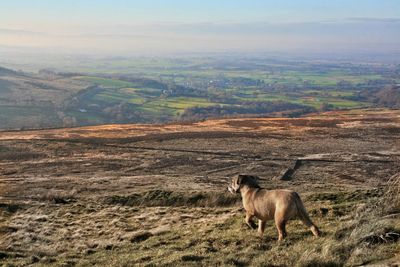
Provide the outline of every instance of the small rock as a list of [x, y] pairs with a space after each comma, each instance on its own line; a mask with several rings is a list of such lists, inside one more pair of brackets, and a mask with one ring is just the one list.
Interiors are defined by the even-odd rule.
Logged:
[[204, 259], [204, 257], [203, 256], [191, 255], [184, 255], [181, 257], [182, 261], [200, 261]]
[[39, 217], [35, 218], [35, 221], [40, 222], [46, 222], [48, 220], [47, 216], [43, 215], [44, 216], [37, 216]]
[[112, 250], [114, 246], [112, 244], [108, 244], [105, 246], [105, 250]]
[[87, 249], [85, 252], [85, 254], [90, 255], [95, 253], [97, 251], [93, 249]]
[[38, 256], [34, 255], [32, 255], [30, 259], [31, 263], [36, 263], [40, 261], [40, 258]]
[[132, 235], [131, 234], [130, 241], [130, 242], [134, 243], [137, 242], [141, 242], [146, 240], [152, 236], [154, 235], [150, 232], [144, 231], [142, 232], [138, 232]]
[[9, 257], [9, 254], [5, 252], [1, 251], [0, 252], [0, 259], [4, 259]]

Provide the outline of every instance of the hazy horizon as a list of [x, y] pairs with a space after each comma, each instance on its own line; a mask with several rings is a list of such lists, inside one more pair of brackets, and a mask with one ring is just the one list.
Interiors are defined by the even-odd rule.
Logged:
[[0, 14], [0, 48], [47, 52], [119, 55], [129, 54], [140, 55], [154, 54], [231, 52], [250, 53], [279, 51], [284, 52], [347, 53], [398, 53], [400, 45], [400, 5], [395, 1], [362, 1], [325, 1], [303, 0], [294, 2], [284, 1], [277, 3], [270, 1], [210, 1], [192, 2], [175, 0], [166, 2], [161, 0], [144, 3], [140, 1], [91, 1], [81, 1], [18, 0], [2, 3]]

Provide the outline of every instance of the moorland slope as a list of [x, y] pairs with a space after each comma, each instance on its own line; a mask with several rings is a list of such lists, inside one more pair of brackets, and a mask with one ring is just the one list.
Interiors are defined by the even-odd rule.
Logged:
[[[201, 122], [159, 125], [113, 125], [45, 130], [0, 132], [0, 261], [9, 266], [41, 265], [68, 266], [85, 266], [91, 264], [119, 266], [199, 265], [254, 266], [332, 266], [374, 264], [389, 265], [399, 261], [399, 243], [395, 237], [400, 231], [399, 217], [400, 207], [395, 191], [400, 159], [400, 110], [371, 109], [321, 113], [298, 119], [276, 118], [251, 118], [210, 120]], [[257, 233], [245, 227], [239, 197], [226, 193], [228, 178], [239, 173], [253, 174], [261, 177], [261, 185], [267, 189], [282, 188], [294, 189], [300, 193], [313, 219], [324, 233], [318, 240], [297, 220], [288, 224], [288, 238], [278, 245], [276, 230], [270, 221], [264, 239], [259, 241]], [[389, 178], [393, 186], [388, 187]]]

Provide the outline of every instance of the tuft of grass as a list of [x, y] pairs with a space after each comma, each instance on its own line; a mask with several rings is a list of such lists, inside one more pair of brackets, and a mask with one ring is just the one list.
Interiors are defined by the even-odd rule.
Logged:
[[54, 190], [55, 189], [51, 190], [45, 194], [40, 196], [38, 200], [44, 201], [56, 204], [66, 204], [77, 201], [76, 200], [76, 194], [77, 194], [75, 190], [70, 191]]
[[382, 190], [376, 189], [372, 189], [374, 190], [367, 190], [369, 191], [361, 190], [356, 190], [352, 192], [328, 192], [316, 194], [311, 195], [308, 199], [308, 200], [317, 201], [329, 201], [334, 204], [340, 204], [352, 202], [357, 201], [365, 200], [370, 198], [382, 196], [383, 193]]
[[18, 211], [22, 206], [20, 204], [8, 203], [0, 203], [0, 211], [4, 211], [10, 213], [14, 213]]
[[390, 177], [390, 178], [387, 183], [387, 190], [382, 199], [379, 205], [382, 209], [381, 210], [383, 213], [390, 214], [400, 213], [400, 173], [398, 173]]
[[154, 235], [150, 232], [146, 231], [139, 231], [141, 232], [134, 233], [130, 238], [130, 242], [134, 243], [137, 242], [141, 242], [146, 240], [152, 236]]
[[46, 155], [42, 153], [39, 153], [27, 151], [7, 151], [1, 152], [0, 150], [0, 161], [25, 161], [39, 159], [46, 157]]
[[[375, 198], [371, 198], [366, 204], [360, 206], [353, 214], [349, 221], [344, 223], [334, 232], [333, 236], [325, 241], [320, 248], [315, 248], [307, 251], [300, 259], [300, 266], [340, 266], [347, 265], [351, 266], [368, 264], [382, 261], [394, 256], [394, 251], [398, 251], [400, 247], [398, 236], [400, 233], [400, 224], [398, 220], [393, 219], [391, 215], [400, 210], [400, 174], [396, 174], [389, 179], [385, 193], [379, 199]], [[329, 265], [317, 265], [323, 263]]]

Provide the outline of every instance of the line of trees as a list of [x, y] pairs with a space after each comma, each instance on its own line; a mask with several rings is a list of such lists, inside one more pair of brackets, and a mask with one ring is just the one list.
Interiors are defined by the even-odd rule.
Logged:
[[307, 113], [316, 112], [315, 108], [298, 104], [281, 101], [274, 102], [249, 102], [243, 105], [239, 106], [233, 106], [215, 105], [207, 107], [195, 107], [187, 108], [181, 115], [181, 120], [201, 120], [209, 118], [224, 117], [234, 116], [241, 115], [266, 115], [277, 112], [285, 112], [293, 116], [299, 116]]

